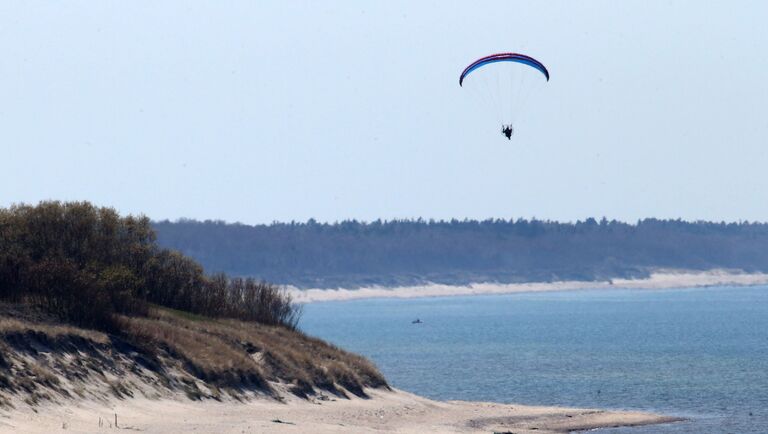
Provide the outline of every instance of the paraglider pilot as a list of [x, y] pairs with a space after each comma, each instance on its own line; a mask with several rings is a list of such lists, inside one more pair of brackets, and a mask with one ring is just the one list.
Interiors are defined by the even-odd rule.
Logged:
[[511, 137], [514, 131], [514, 130], [511, 124], [509, 125], [502, 125], [502, 133], [509, 139], [507, 140], [511, 140]]

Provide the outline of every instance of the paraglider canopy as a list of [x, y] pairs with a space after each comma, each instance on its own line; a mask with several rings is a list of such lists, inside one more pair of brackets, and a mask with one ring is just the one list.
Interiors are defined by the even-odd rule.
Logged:
[[530, 56], [518, 53], [507, 52], [489, 55], [476, 60], [467, 66], [462, 72], [459, 78], [460, 86], [471, 90], [485, 107], [492, 109], [502, 127], [501, 132], [509, 140], [514, 133], [514, 127], [531, 94], [536, 93], [536, 88], [549, 81], [550, 77], [548, 69], [539, 61]]
[[514, 62], [524, 64], [532, 67], [540, 71], [545, 76], [547, 81], [549, 81], [550, 77], [548, 70], [543, 64], [532, 57], [516, 53], [498, 53], [478, 59], [464, 69], [460, 76], [459, 85], [463, 86], [464, 78], [473, 71], [481, 67], [492, 63], [503, 62]]

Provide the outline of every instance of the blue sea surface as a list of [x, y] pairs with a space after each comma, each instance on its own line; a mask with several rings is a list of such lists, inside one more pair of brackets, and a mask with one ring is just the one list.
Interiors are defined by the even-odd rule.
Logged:
[[[346, 349], [364, 355], [373, 360], [394, 387], [439, 400], [474, 400], [541, 405], [643, 410], [688, 418], [685, 422], [648, 427], [605, 429], [610, 433], [768, 433], [768, 287], [655, 290], [622, 290], [618, 289], [410, 299], [377, 299], [306, 304], [300, 328], [309, 334], [323, 338]], [[411, 324], [418, 317], [423, 323]]]

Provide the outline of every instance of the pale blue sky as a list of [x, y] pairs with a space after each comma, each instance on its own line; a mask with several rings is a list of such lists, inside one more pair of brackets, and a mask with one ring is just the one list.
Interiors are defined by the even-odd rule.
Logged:
[[[321, 220], [421, 217], [438, 218], [533, 217], [564, 220], [601, 216], [631, 221], [645, 216], [768, 221], [768, 28], [768, 2], [599, 1], [505, 2], [402, 1], [146, 2], [1, 2], [0, 16], [0, 205], [49, 199], [84, 200], [157, 219], [185, 217], [254, 223], [314, 218]], [[547, 64], [553, 79], [540, 91], [510, 143], [457, 82], [460, 71], [475, 58], [503, 50], [530, 54]]]

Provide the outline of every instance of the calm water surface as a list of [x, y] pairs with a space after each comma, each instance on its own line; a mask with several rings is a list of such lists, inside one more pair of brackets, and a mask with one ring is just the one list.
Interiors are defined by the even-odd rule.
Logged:
[[[660, 426], [603, 430], [610, 433], [698, 433], [703, 432], [768, 433], [768, 287], [655, 290], [606, 290], [414, 299], [384, 299], [308, 304], [300, 326], [304, 331], [371, 358], [395, 387], [436, 399], [480, 400], [532, 404], [646, 410], [690, 418], [688, 422]], [[410, 323], [418, 317], [423, 324]]]

